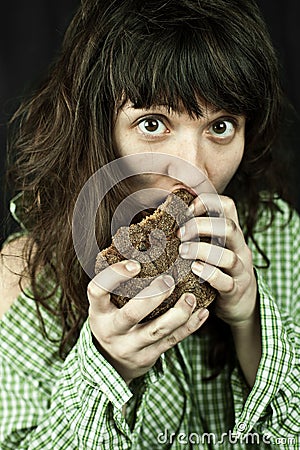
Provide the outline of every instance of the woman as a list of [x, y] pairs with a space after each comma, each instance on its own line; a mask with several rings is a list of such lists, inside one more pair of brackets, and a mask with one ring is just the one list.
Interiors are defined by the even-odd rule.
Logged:
[[[226, 441], [228, 448], [277, 448], [279, 442], [296, 446], [299, 433], [299, 376], [297, 319], [299, 315], [299, 218], [280, 197], [284, 196], [282, 178], [275, 169], [272, 148], [280, 117], [281, 96], [275, 55], [259, 12], [252, 0], [163, 1], [139, 2], [125, 0], [121, 2], [90, 1], [83, 3], [67, 32], [62, 52], [44, 85], [16, 114], [13, 123], [18, 124], [11, 150], [17, 155], [10, 173], [20, 194], [14, 202], [15, 214], [25, 230], [21, 238], [12, 237], [3, 250], [1, 349], [2, 384], [1, 441], [4, 448], [42, 449], [47, 448], [219, 448]], [[100, 204], [96, 228], [99, 247], [104, 249], [111, 241], [110, 226], [116, 207], [128, 194], [148, 187], [171, 192], [182, 183], [182, 172], [173, 161], [178, 158], [197, 168], [216, 191], [215, 196], [197, 189], [200, 179], [189, 179], [183, 184], [200, 194], [193, 203], [194, 227], [188, 222], [178, 232], [182, 257], [195, 260], [192, 266], [195, 274], [208, 282], [219, 292], [212, 308], [194, 311], [195, 297], [184, 293], [174, 308], [155, 320], [143, 324], [139, 321], [169, 296], [174, 288], [174, 280], [166, 276], [159, 277], [119, 310], [112, 305], [109, 293], [123, 281], [136, 275], [141, 268], [136, 261], [125, 261], [101, 272], [91, 281], [77, 259], [72, 239], [72, 222], [75, 203], [83, 187], [98, 170], [116, 159], [132, 155], [142, 158], [148, 153], [168, 155], [167, 162], [157, 174], [141, 174], [115, 187]], [[213, 211], [216, 198], [221, 203], [224, 217], [214, 217], [218, 238], [227, 237], [220, 259], [211, 257], [214, 244], [197, 242], [197, 237], [213, 235], [209, 223], [203, 216], [203, 204]], [[90, 223], [88, 202], [83, 219]]]

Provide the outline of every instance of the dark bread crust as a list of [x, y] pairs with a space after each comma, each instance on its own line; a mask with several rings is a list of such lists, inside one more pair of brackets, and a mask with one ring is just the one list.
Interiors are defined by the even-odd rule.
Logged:
[[149, 320], [161, 315], [174, 305], [183, 293], [192, 292], [197, 300], [196, 309], [207, 306], [216, 298], [216, 291], [207, 282], [203, 282], [189, 269], [193, 261], [182, 259], [177, 252], [181, 241], [175, 234], [179, 227], [189, 219], [193, 217], [187, 208], [194, 198], [192, 194], [182, 188], [170, 194], [164, 203], [155, 210], [153, 214], [149, 215], [140, 222], [126, 227], [121, 227], [112, 238], [112, 244], [97, 255], [95, 267], [95, 272], [99, 273], [107, 266], [126, 259], [135, 259], [141, 262], [141, 270], [136, 277], [120, 285], [111, 295], [111, 301], [120, 308], [145, 287], [156, 277], [164, 273], [172, 275], [176, 283], [175, 288], [171, 295], [146, 317], [142, 321]]

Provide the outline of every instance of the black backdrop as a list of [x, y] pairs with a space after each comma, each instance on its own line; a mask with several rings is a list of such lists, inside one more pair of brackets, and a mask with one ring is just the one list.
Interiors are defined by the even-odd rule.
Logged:
[[[1, 243], [12, 228], [6, 221], [8, 210], [8, 202], [9, 194], [5, 195], [4, 186], [6, 127], [6, 122], [18, 105], [21, 98], [33, 89], [44, 76], [51, 61], [54, 57], [61, 43], [65, 29], [80, 0], [29, 0], [25, 1], [10, 2], [2, 5], [0, 20], [0, 179], [1, 187], [0, 210], [0, 239]], [[297, 182], [297, 175], [300, 168], [300, 90], [299, 86], [300, 76], [300, 29], [299, 25], [300, 13], [300, 0], [258, 0], [267, 22], [281, 61], [283, 83], [290, 100], [294, 108], [294, 112], [289, 113], [284, 142], [281, 151], [287, 154], [292, 163], [293, 169], [291, 175], [292, 185], [298, 210], [300, 211], [300, 187]]]

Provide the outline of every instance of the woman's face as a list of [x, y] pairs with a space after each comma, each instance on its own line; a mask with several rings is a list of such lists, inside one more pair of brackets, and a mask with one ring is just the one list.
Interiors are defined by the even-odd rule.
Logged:
[[[165, 167], [160, 167], [159, 174], [141, 175], [140, 180], [141, 184], [156, 188], [172, 191], [180, 185], [187, 185], [199, 193], [198, 185], [203, 181], [194, 176], [188, 177], [186, 183], [178, 182], [188, 175], [182, 164], [178, 163], [178, 158], [183, 159], [201, 171], [210, 182], [218, 193], [222, 193], [235, 173], [241, 161], [244, 150], [245, 128], [245, 117], [232, 115], [222, 110], [217, 110], [207, 107], [202, 109], [205, 113], [203, 117], [196, 119], [190, 117], [186, 111], [175, 112], [163, 106], [147, 109], [135, 109], [129, 101], [120, 111], [116, 119], [114, 131], [114, 141], [121, 156], [136, 154], [143, 157], [142, 153], [149, 152], [154, 155], [159, 153], [167, 155]], [[140, 159], [141, 169], [143, 169], [143, 160]]]

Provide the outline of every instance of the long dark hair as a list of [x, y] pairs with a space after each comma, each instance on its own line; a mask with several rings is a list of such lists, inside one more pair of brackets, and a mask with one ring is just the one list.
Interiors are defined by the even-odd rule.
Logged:
[[[199, 99], [234, 114], [246, 115], [245, 153], [242, 162], [227, 191], [239, 203], [247, 240], [252, 238], [262, 189], [268, 190], [267, 205], [274, 212], [274, 194], [282, 195], [281, 181], [272, 168], [272, 147], [278, 128], [282, 100], [276, 57], [257, 5], [251, 0], [140, 0], [107, 1], [85, 0], [68, 28], [61, 53], [52, 67], [48, 78], [37, 92], [19, 108], [12, 121], [11, 151], [13, 162], [10, 172], [16, 190], [22, 192], [23, 206], [26, 210], [25, 225], [31, 238], [25, 249], [33, 296], [40, 312], [40, 306], [47, 308], [61, 320], [62, 334], [59, 351], [64, 355], [74, 343], [87, 316], [88, 305], [86, 290], [89, 279], [77, 261], [72, 241], [72, 217], [75, 201], [83, 185], [96, 170], [119, 156], [112, 137], [116, 110], [129, 99], [137, 108], [164, 105], [175, 110], [184, 107], [192, 117], [202, 116]], [[108, 195], [100, 206], [98, 243], [102, 249], [110, 242], [110, 222], [114, 208], [125, 194], [116, 188], [112, 197]], [[41, 266], [47, 269], [47, 274], [53, 281], [52, 289], [46, 293], [41, 289], [38, 278]], [[59, 294], [57, 304], [51, 306], [48, 299], [55, 293]]]

